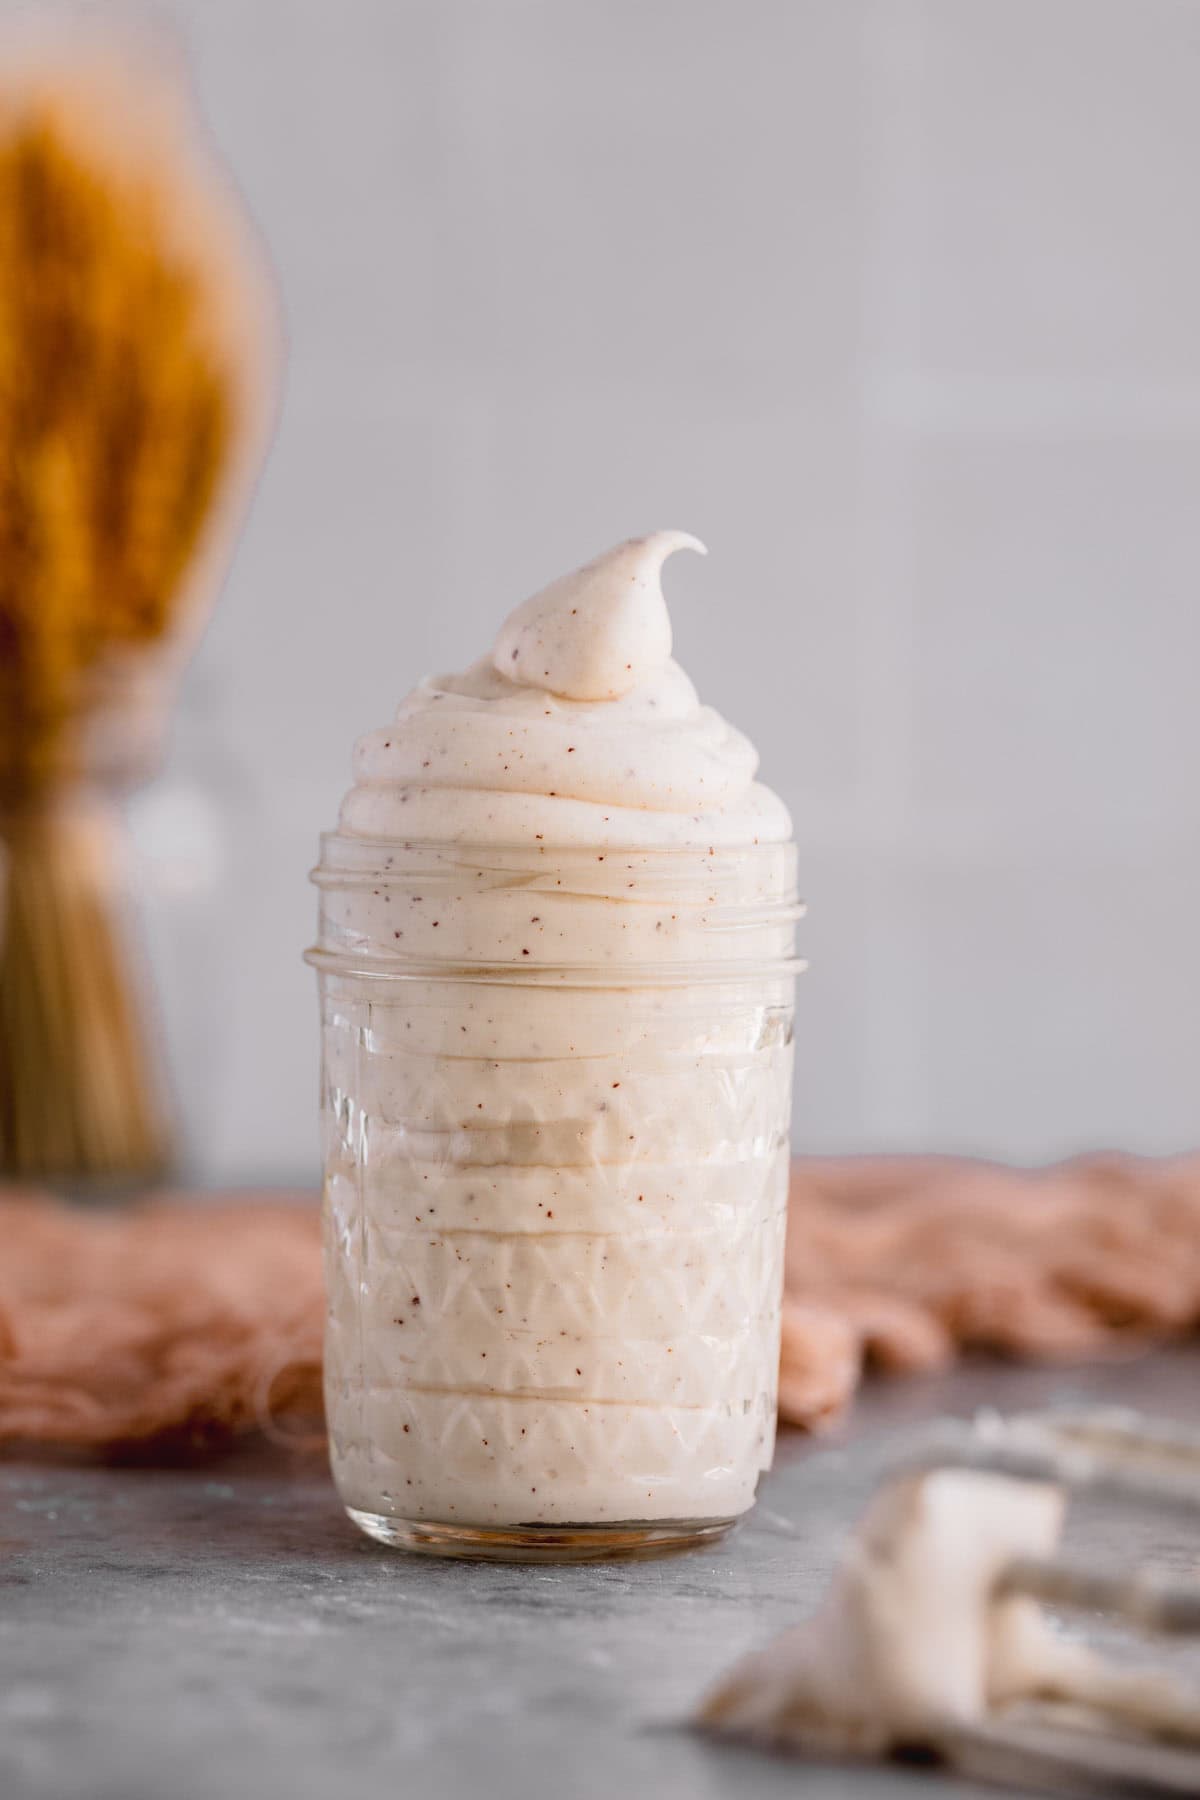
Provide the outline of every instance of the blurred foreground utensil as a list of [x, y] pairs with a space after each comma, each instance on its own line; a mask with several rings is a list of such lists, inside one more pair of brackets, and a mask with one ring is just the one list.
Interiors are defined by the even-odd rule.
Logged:
[[1093, 1627], [1118, 1623], [1154, 1637], [1200, 1635], [1200, 1585], [1154, 1569], [1090, 1564], [1059, 1552], [1069, 1496], [1083, 1492], [1120, 1503], [1200, 1517], [1200, 1432], [1120, 1409], [940, 1423], [889, 1469], [813, 1619], [742, 1663], [705, 1699], [698, 1723], [766, 1746], [814, 1755], [917, 1758], [949, 1765], [967, 1775], [1033, 1791], [1076, 1794], [1199, 1794], [1200, 1790], [1200, 1692], [1167, 1666], [1115, 1661], [1052, 1628], [1043, 1606], [1086, 1611]]

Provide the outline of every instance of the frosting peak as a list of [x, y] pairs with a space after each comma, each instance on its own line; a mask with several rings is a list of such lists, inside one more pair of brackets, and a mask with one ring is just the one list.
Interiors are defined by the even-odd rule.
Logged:
[[659, 577], [667, 556], [684, 547], [706, 555], [706, 548], [696, 537], [678, 530], [664, 530], [623, 543], [555, 582], [517, 607], [501, 627], [491, 656], [494, 669], [506, 679], [572, 700], [599, 701], [620, 699], [662, 668], [670, 658], [673, 637]]
[[754, 780], [758, 759], [752, 743], [700, 700], [687, 675], [671, 657], [671, 630], [658, 579], [662, 563], [675, 548], [703, 546], [682, 532], [663, 531], [619, 546], [525, 602], [501, 628], [494, 650], [460, 673], [427, 676], [401, 704], [391, 724], [364, 735], [354, 749], [355, 782], [341, 809], [342, 830], [357, 836], [441, 843], [559, 846], [715, 847], [785, 841], [791, 828], [783, 802]]

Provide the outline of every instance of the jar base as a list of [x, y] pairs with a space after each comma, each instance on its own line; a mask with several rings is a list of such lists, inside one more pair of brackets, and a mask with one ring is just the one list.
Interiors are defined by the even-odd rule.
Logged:
[[667, 1555], [717, 1541], [739, 1522], [736, 1518], [556, 1525], [531, 1523], [499, 1528], [401, 1519], [346, 1506], [347, 1515], [367, 1536], [390, 1547], [419, 1554], [488, 1562], [566, 1564]]

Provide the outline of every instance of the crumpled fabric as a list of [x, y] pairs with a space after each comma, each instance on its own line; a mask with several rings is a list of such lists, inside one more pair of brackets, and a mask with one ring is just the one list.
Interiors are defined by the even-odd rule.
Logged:
[[251, 1433], [307, 1446], [320, 1424], [321, 1343], [324, 1313], [318, 1220], [309, 1196], [301, 1205], [259, 1194], [115, 1211], [79, 1210], [33, 1195], [0, 1199], [0, 1449], [100, 1452], [117, 1459], [191, 1460]]
[[791, 1184], [780, 1396], [781, 1419], [814, 1428], [844, 1409], [867, 1366], [906, 1372], [943, 1368], [962, 1350], [983, 1350], [1034, 1360], [1079, 1360], [1184, 1335], [1200, 1325], [1200, 1155], [1157, 1160], [1104, 1154], [1028, 1171], [956, 1158], [888, 1157], [796, 1161]]
[[[915, 1372], [943, 1367], [965, 1348], [1036, 1359], [1078, 1360], [1186, 1334], [1200, 1325], [1200, 1155], [1161, 1161], [1104, 1155], [1029, 1172], [953, 1158], [857, 1158], [796, 1161], [791, 1190], [779, 1405], [783, 1422], [817, 1429], [844, 1411], [867, 1368]], [[320, 1367], [324, 1311], [318, 1218], [308, 1196], [177, 1197], [125, 1211], [82, 1211], [32, 1194], [0, 1197], [0, 1450], [166, 1460], [204, 1455], [253, 1434], [305, 1447], [320, 1443]]]

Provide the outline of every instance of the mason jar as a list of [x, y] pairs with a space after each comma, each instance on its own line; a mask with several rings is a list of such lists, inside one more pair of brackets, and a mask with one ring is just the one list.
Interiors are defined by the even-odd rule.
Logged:
[[566, 1561], [661, 1550], [717, 1537], [749, 1508], [773, 1452], [789, 1149], [796, 902], [794, 845], [656, 851], [385, 842], [332, 832], [321, 841], [319, 939], [307, 958], [319, 971], [323, 1048], [324, 1238], [328, 1301], [325, 1386], [333, 1474], [350, 1517], [374, 1539], [411, 1549], [491, 1559]]

